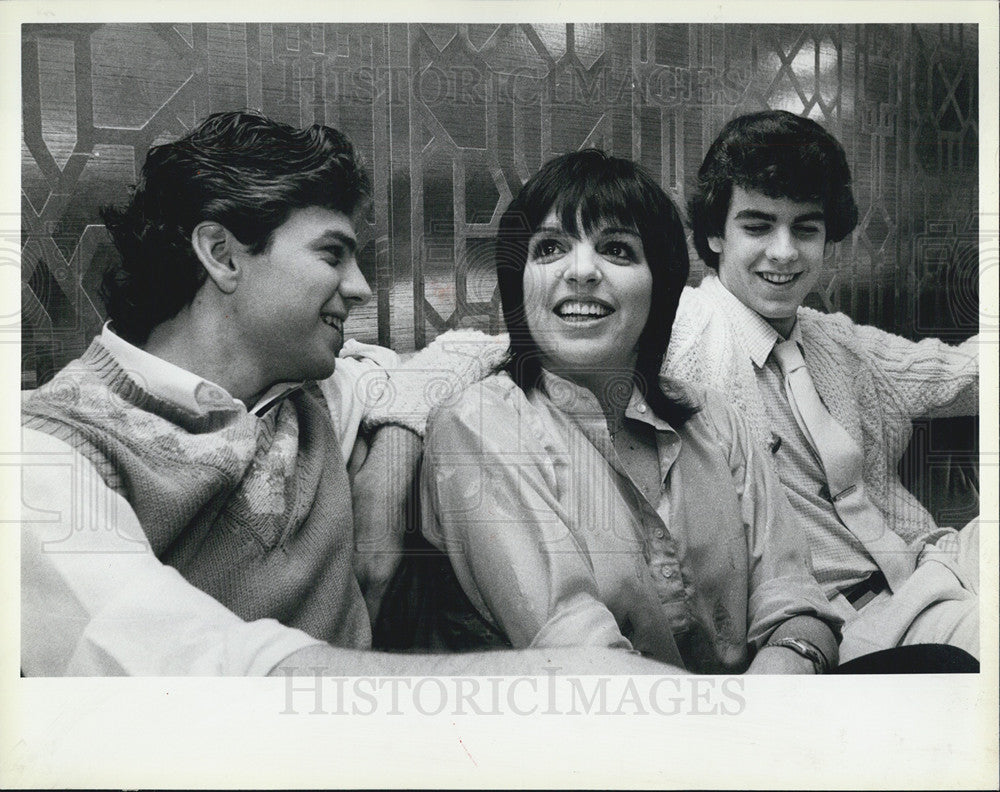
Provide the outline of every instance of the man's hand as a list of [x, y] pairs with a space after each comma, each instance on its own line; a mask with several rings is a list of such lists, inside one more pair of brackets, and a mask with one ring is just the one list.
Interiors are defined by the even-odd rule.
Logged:
[[751, 663], [746, 673], [751, 674], [815, 674], [815, 668], [812, 661], [789, 648], [782, 646], [765, 646], [757, 654]]
[[370, 430], [386, 424], [405, 426], [422, 436], [429, 415], [434, 408], [446, 403], [465, 388], [496, 371], [506, 359], [509, 340], [506, 335], [491, 336], [476, 330], [461, 329], [445, 332], [426, 347], [395, 366], [373, 369], [360, 380], [357, 392], [363, 400], [363, 429]]

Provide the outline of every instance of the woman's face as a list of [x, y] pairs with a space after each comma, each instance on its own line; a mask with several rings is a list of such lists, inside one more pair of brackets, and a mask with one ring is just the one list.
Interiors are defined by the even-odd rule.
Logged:
[[[652, 279], [640, 236], [634, 229], [608, 224], [599, 225], [584, 239], [574, 237], [565, 231], [556, 213], [552, 211], [530, 239], [526, 265], [523, 276], [525, 310], [528, 329], [542, 355], [542, 364], [553, 372], [570, 378], [634, 369], [635, 346], [650, 314]], [[578, 222], [579, 233], [583, 234], [582, 223]]]

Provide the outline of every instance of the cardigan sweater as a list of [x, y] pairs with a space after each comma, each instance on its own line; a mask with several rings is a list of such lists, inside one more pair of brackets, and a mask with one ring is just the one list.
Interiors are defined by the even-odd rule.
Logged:
[[[953, 347], [934, 338], [913, 342], [870, 326], [855, 325], [845, 314], [826, 314], [800, 306], [797, 320], [802, 336], [804, 358], [818, 393], [831, 413], [864, 451], [864, 486], [889, 527], [909, 543], [921, 544], [940, 533], [930, 514], [902, 484], [896, 467], [911, 438], [914, 417], [978, 414], [979, 391], [977, 337]], [[758, 443], [769, 443], [770, 431], [762, 398], [755, 381], [754, 364], [712, 290], [724, 288], [711, 273], [698, 288], [684, 288], [662, 371], [668, 375], [721, 391], [746, 419]]]
[[59, 372], [53, 380], [25, 397], [21, 423], [67, 442], [95, 465], [108, 487], [122, 495], [134, 510], [156, 557], [245, 620], [272, 618], [336, 646], [363, 648], [370, 644], [369, 618], [353, 569], [353, 517], [347, 472], [326, 403], [314, 383], [300, 387], [260, 416], [228, 408], [197, 415], [152, 395], [130, 377], [97, 338], [83, 356]]

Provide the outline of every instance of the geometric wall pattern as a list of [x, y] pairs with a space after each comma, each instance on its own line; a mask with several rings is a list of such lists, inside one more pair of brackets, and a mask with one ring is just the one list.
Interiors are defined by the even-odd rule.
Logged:
[[[787, 109], [819, 120], [842, 140], [849, 156], [861, 218], [858, 229], [838, 247], [811, 303], [913, 338], [932, 334], [956, 339], [975, 333], [978, 316], [978, 39], [974, 25], [442, 24], [63, 24], [22, 26], [22, 385], [34, 387], [82, 350], [103, 320], [96, 284], [113, 251], [97, 213], [100, 204], [122, 202], [150, 145], [177, 137], [210, 112], [249, 106], [293, 124], [327, 123], [344, 131], [362, 152], [374, 180], [372, 213], [362, 228], [360, 261], [376, 297], [350, 320], [348, 333], [404, 351], [421, 347], [450, 326], [501, 327], [490, 246], [501, 211], [520, 186], [551, 155], [593, 145], [642, 161], [681, 204], [703, 154], [722, 124], [735, 114], [769, 107]], [[692, 282], [700, 279], [702, 265], [694, 260]]]

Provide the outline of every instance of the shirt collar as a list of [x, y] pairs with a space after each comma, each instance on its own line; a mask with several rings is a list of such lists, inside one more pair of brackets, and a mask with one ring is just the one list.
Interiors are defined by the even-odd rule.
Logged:
[[[700, 287], [721, 307], [732, 324], [735, 335], [757, 368], [763, 368], [775, 345], [784, 339], [765, 319], [744, 304], [728, 290], [715, 273], [706, 273]], [[794, 338], [801, 343], [797, 321], [789, 338]]]
[[[631, 478], [613, 448], [613, 439], [608, 430], [605, 416], [597, 399], [590, 390], [543, 369], [540, 387], [553, 405], [568, 415], [588, 439], [620, 475]], [[681, 443], [680, 436], [669, 423], [659, 418], [645, 400], [640, 390], [633, 384], [630, 399], [625, 412], [625, 418], [645, 423], [654, 428], [661, 481], [665, 480], [672, 465], [679, 455]]]
[[[553, 404], [576, 420], [590, 423], [596, 420], [607, 422], [604, 413], [596, 397], [590, 390], [542, 368], [541, 386], [546, 395]], [[669, 423], [657, 416], [644, 398], [639, 388], [633, 383], [630, 399], [625, 411], [625, 417], [648, 424], [659, 432], [676, 433]]]
[[[231, 396], [226, 389], [189, 371], [149, 353], [118, 336], [111, 328], [109, 322], [104, 325], [100, 338], [102, 344], [112, 355], [130, 377], [152, 395], [197, 415], [205, 415], [211, 412], [226, 412], [230, 411], [247, 412], [246, 406], [242, 401]], [[261, 415], [282, 398], [301, 386], [303, 383], [278, 383], [267, 390], [251, 411], [257, 415]]]
[[[801, 350], [803, 349], [803, 339], [800, 325], [796, 322], [787, 340], [796, 342]], [[785, 340], [781, 339], [778, 340]]]

